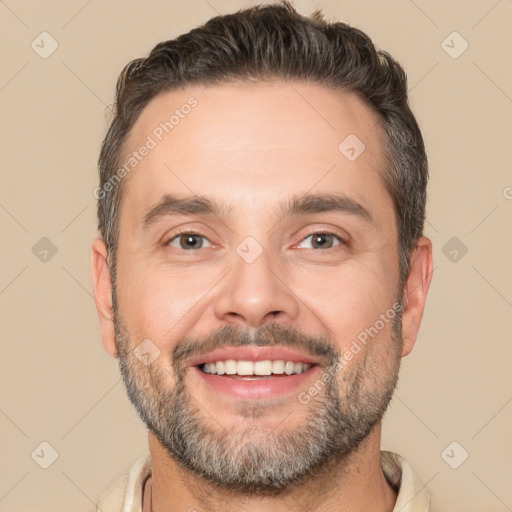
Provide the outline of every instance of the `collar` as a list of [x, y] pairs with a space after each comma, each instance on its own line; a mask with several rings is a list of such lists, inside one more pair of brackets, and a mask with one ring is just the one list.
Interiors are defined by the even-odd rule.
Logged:
[[[416, 476], [411, 466], [404, 458], [397, 454], [389, 451], [381, 451], [381, 465], [383, 473], [387, 481], [397, 492], [397, 500], [393, 512], [430, 512], [430, 494], [427, 488]], [[142, 495], [144, 483], [151, 474], [151, 456], [147, 455], [137, 460], [132, 466], [128, 474], [120, 478], [102, 497], [97, 506], [97, 512], [142, 512]]]

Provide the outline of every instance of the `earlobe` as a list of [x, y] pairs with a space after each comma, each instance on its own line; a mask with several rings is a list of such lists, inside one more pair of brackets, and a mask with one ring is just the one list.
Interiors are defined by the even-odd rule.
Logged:
[[91, 252], [91, 274], [93, 289], [93, 293], [97, 311], [99, 317], [102, 342], [105, 349], [112, 357], [116, 357], [115, 332], [113, 319], [114, 315], [112, 307], [112, 282], [107, 261], [107, 249], [103, 240], [99, 238], [93, 241]]
[[432, 253], [432, 242], [426, 237], [421, 237], [412, 252], [409, 270], [409, 274], [404, 285], [403, 309], [402, 322], [402, 334], [403, 340], [402, 357], [408, 355], [412, 350], [416, 341], [424, 310], [428, 291], [430, 284], [433, 270]]

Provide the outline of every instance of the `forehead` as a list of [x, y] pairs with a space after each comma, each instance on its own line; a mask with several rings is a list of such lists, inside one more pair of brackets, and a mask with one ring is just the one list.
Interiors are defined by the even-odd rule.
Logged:
[[138, 154], [125, 178], [121, 211], [139, 212], [139, 218], [149, 206], [158, 202], [165, 193], [208, 196], [249, 209], [259, 209], [301, 191], [331, 192], [335, 189], [369, 205], [369, 210], [390, 205], [380, 174], [384, 166], [383, 133], [376, 114], [356, 94], [336, 91], [311, 83], [277, 81], [248, 84], [221, 84], [207, 87], [195, 86], [165, 92], [153, 99], [142, 112], [127, 140], [123, 160], [127, 161], [134, 152]]

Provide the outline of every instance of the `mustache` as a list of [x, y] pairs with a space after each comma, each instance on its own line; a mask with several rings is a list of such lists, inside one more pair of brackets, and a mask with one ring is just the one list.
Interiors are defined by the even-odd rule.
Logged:
[[302, 352], [321, 359], [324, 366], [332, 365], [339, 361], [341, 356], [339, 351], [328, 337], [321, 335], [311, 335], [300, 332], [295, 326], [271, 323], [258, 328], [243, 328], [227, 325], [215, 330], [204, 336], [184, 337], [173, 350], [172, 357], [173, 365], [178, 368], [182, 367], [187, 360], [193, 357], [202, 356], [215, 349], [227, 347], [257, 346], [284, 347], [298, 349]]

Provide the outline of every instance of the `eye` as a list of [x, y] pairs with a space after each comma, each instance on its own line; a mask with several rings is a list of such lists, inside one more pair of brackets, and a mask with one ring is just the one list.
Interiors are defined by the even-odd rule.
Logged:
[[[328, 249], [340, 245], [345, 242], [342, 238], [335, 234], [331, 233], [327, 233], [317, 232], [319, 233], [314, 233], [304, 238], [300, 245], [298, 246], [299, 248]], [[311, 239], [310, 243], [311, 247], [304, 247], [303, 244], [310, 239]]]
[[[203, 248], [211, 246], [211, 244], [206, 237], [197, 233], [180, 233], [169, 240], [166, 245], [185, 250], [191, 250]], [[203, 241], [206, 241], [207, 246]]]

